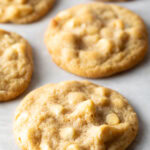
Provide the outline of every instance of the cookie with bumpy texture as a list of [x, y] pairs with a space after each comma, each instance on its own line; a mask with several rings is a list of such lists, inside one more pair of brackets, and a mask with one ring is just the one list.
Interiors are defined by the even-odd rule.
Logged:
[[87, 81], [68, 81], [55, 84], [49, 84], [35, 90], [28, 94], [21, 103], [18, 107], [16, 111], [14, 125], [14, 131], [16, 139], [18, 143], [23, 150], [90, 150], [125, 150], [130, 144], [134, 139], [137, 133], [138, 129], [138, 122], [136, 114], [132, 108], [128, 103], [125, 98], [118, 93], [112, 90], [92, 83]]
[[20, 23], [28, 23], [33, 22], [40, 19], [41, 18], [45, 15], [46, 15], [53, 5], [53, 4], [55, 0], [0, 0], [0, 22], [3, 23], [7, 22]]
[[13, 99], [20, 95], [28, 86], [31, 79], [33, 67], [32, 58], [32, 54], [30, 45], [28, 44], [26, 40], [21, 37], [21, 36], [17, 34], [12, 32], [8, 32], [1, 29], [0, 30], [0, 101], [5, 101]]
[[98, 2], [96, 3], [84, 4], [76, 6], [70, 9], [60, 12], [56, 17], [52, 19], [48, 28], [46, 32], [45, 38], [45, 42], [51, 55], [54, 62], [63, 69], [80, 76], [92, 78], [96, 78], [110, 76], [117, 73], [124, 71], [131, 68], [140, 62], [143, 58], [147, 50], [148, 44], [148, 37], [146, 28], [141, 18], [131, 11], [113, 4], [106, 4]]

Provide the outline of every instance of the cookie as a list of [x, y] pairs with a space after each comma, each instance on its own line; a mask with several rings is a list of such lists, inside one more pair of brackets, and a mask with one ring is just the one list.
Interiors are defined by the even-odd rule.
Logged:
[[0, 0], [0, 22], [3, 23], [7, 22], [20, 23], [28, 23], [33, 22], [38, 20], [48, 13], [48, 12], [52, 7], [55, 0]]
[[51, 55], [54, 62], [63, 69], [80, 76], [92, 78], [106, 77], [126, 70], [131, 68], [137, 64], [143, 59], [148, 47], [148, 36], [146, 28], [141, 18], [129, 10], [112, 4], [106, 4], [98, 2], [98, 3], [83, 4], [61, 12], [54, 18], [52, 19], [48, 28], [46, 32], [45, 38], [45, 42]]
[[97, 1], [110, 2], [120, 2], [131, 1], [129, 0], [95, 0]]
[[18, 143], [23, 150], [28, 150], [26, 149], [35, 150], [125, 150], [130, 144], [134, 139], [137, 133], [138, 129], [138, 122], [136, 114], [132, 108], [128, 103], [125, 98], [118, 93], [112, 90], [92, 83], [87, 81], [68, 81], [55, 84], [49, 84], [42, 87], [33, 91], [27, 95], [18, 107], [15, 114], [14, 129], [15, 136]]
[[0, 101], [4, 101], [11, 100], [15, 98], [21, 94], [28, 86], [31, 79], [33, 67], [32, 58], [32, 54], [30, 45], [28, 44], [26, 40], [21, 37], [21, 36], [17, 34], [12, 32], [8, 32], [1, 29], [0, 30]]

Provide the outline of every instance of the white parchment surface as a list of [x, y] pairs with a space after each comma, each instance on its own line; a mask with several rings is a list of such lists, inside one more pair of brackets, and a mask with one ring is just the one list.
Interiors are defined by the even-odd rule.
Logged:
[[[77, 4], [89, 2], [91, 0], [58, 0], [55, 6], [53, 9], [48, 15], [38, 22], [31, 24], [24, 25], [6, 24], [0, 24], [0, 28], [16, 32], [23, 36], [23, 37], [27, 39], [33, 48], [34, 66], [34, 72], [31, 83], [29, 87], [26, 92], [14, 101], [4, 103], [0, 103], [0, 150], [20, 150], [15, 142], [12, 128], [13, 122], [14, 113], [16, 108], [24, 96], [32, 90], [41, 86], [48, 83], [64, 81], [65, 80], [81, 80], [86, 79], [71, 74], [66, 72], [59, 68], [53, 63], [44, 43], [43, 39], [45, 31], [51, 18], [56, 15], [59, 11]], [[128, 99], [130, 104], [133, 106], [137, 113], [139, 118], [140, 127], [139, 134], [135, 141], [128, 150], [150, 150], [150, 49], [144, 61], [139, 65], [133, 69], [115, 76], [103, 79], [89, 80], [91, 81], [113, 89], [118, 91]], [[130, 2], [120, 3], [119, 4], [134, 11], [141, 16], [144, 20], [150, 33], [150, 0], [134, 0]]]

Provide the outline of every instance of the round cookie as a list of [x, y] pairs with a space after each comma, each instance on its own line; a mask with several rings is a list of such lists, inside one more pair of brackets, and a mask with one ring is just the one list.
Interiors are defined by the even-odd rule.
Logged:
[[24, 150], [30, 149], [31, 150], [89, 150], [125, 150], [131, 143], [134, 139], [137, 133], [138, 129], [138, 120], [136, 114], [132, 108], [128, 103], [125, 98], [118, 93], [112, 90], [92, 83], [87, 81], [69, 81], [56, 84], [49, 84], [35, 90], [28, 94], [21, 103], [18, 107], [15, 114], [14, 129], [15, 136], [18, 144]]
[[20, 95], [28, 86], [31, 79], [33, 67], [32, 58], [32, 54], [30, 45], [28, 44], [26, 40], [21, 37], [21, 36], [17, 34], [12, 32], [8, 32], [1, 29], [0, 30], [0, 101], [5, 101], [13, 99]]
[[0, 22], [3, 23], [7, 22], [20, 23], [28, 23], [33, 22], [40, 19], [42, 17], [48, 13], [49, 9], [52, 7], [55, 0], [0, 0]]
[[82, 4], [61, 12], [54, 18], [52, 19], [48, 28], [46, 32], [45, 38], [45, 42], [51, 55], [54, 62], [63, 69], [80, 76], [92, 78], [106, 77], [126, 70], [133, 67], [140, 62], [143, 58], [147, 50], [148, 44], [148, 36], [146, 28], [141, 18], [132, 12], [124, 8], [111, 4], [106, 4], [98, 2], [99, 3]]

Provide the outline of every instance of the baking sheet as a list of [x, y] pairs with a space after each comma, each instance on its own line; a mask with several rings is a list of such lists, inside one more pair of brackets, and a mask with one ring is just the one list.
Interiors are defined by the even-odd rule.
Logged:
[[[77, 4], [82, 3], [90, 2], [90, 0], [57, 0], [56, 4], [52, 11], [43, 19], [38, 22], [32, 24], [24, 25], [0, 24], [0, 28], [19, 33], [21, 35], [28, 40], [33, 48], [34, 66], [34, 72], [31, 83], [29, 87], [26, 92], [14, 101], [4, 103], [0, 103], [0, 150], [20, 150], [17, 145], [14, 139], [12, 127], [14, 114], [16, 108], [24, 96], [32, 90], [41, 86], [48, 83], [64, 81], [65, 80], [86, 80], [83, 78], [76, 76], [64, 71], [56, 66], [52, 61], [43, 41], [44, 33], [51, 18], [56, 15], [59, 11], [69, 7], [71, 7]], [[139, 65], [133, 69], [115, 76], [103, 79], [89, 80], [91, 81], [113, 89], [118, 91], [122, 94], [128, 99], [130, 104], [133, 106], [137, 113], [139, 118], [140, 128], [139, 134], [135, 141], [128, 150], [150, 150], [150, 116], [149, 118], [150, 112], [150, 51], [149, 51], [144, 61]], [[131, 2], [119, 3], [119, 4], [136, 12], [141, 16], [142, 16], [146, 23], [150, 34], [150, 0], [135, 0]]]

